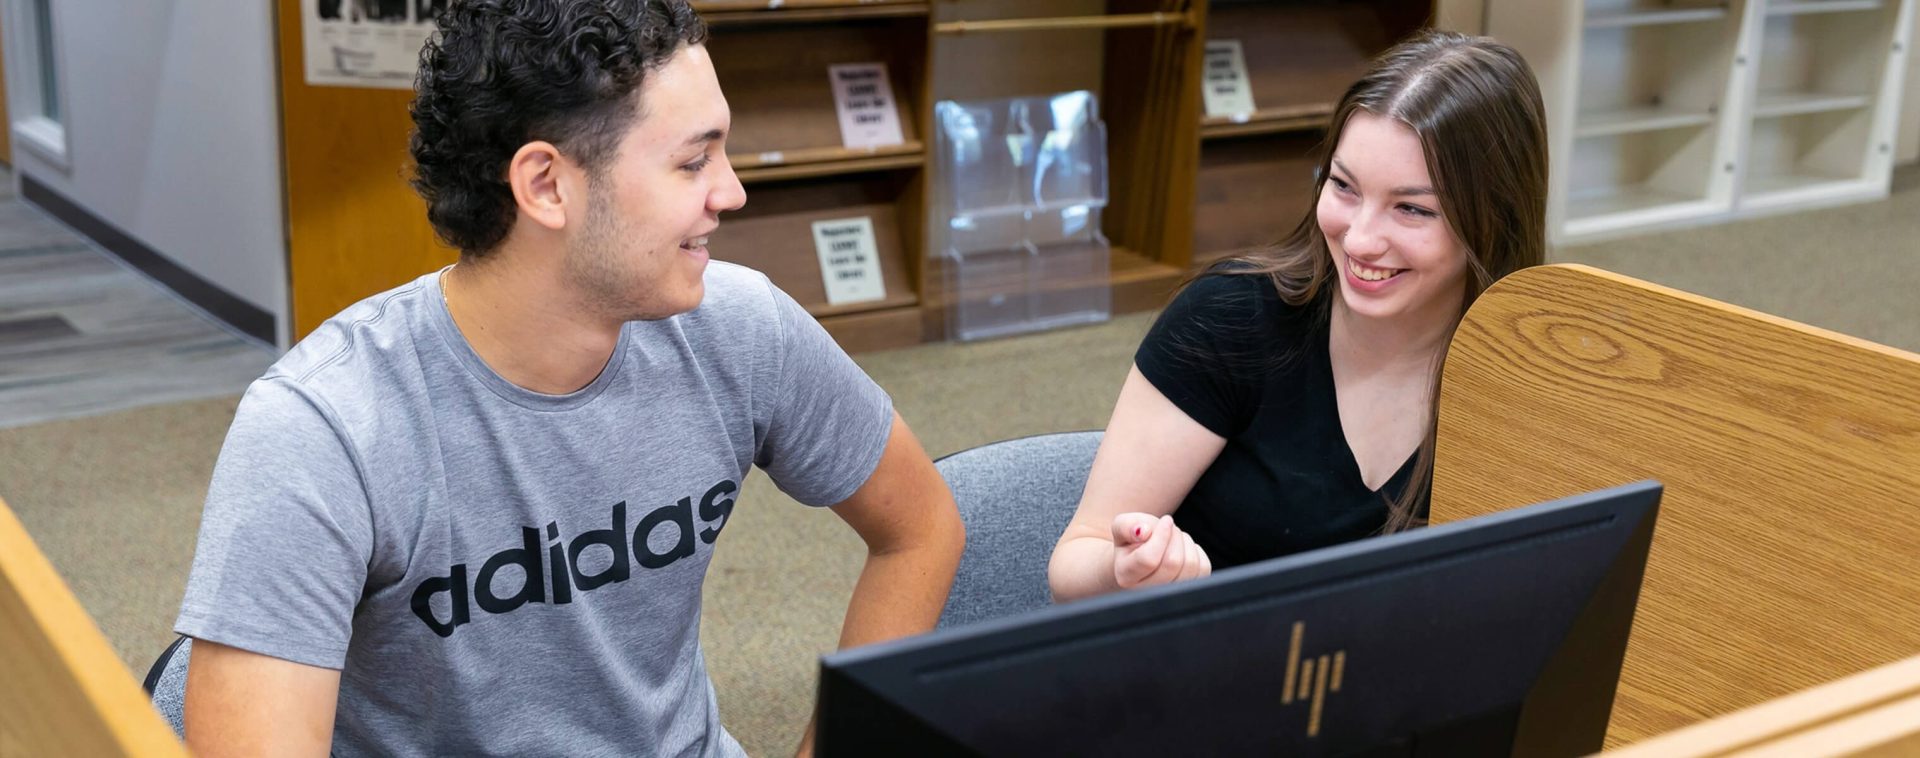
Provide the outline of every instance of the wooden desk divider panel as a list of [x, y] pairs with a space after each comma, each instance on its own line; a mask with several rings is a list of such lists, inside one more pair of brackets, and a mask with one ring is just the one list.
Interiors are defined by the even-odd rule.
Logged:
[[1821, 758], [1828, 756], [1920, 756], [1920, 657], [1915, 657], [1796, 693], [1607, 753], [1612, 758]]
[[112, 648], [4, 502], [0, 500], [0, 756], [186, 756], [186, 752]]
[[1243, 118], [1200, 115], [1202, 127], [1192, 255], [1198, 265], [1279, 242], [1302, 219], [1312, 203], [1313, 154], [1327, 133], [1335, 106], [1348, 87], [1366, 71], [1375, 56], [1427, 24], [1433, 12], [1432, 0], [1364, 0], [1360, 2], [1209, 0], [1206, 38], [1240, 41], [1256, 112]]
[[1920, 652], [1920, 463], [1920, 356], [1586, 267], [1557, 265], [1524, 270], [1496, 284], [1473, 305], [1453, 339], [1441, 393], [1432, 517], [1439, 524], [1640, 479], [1660, 479], [1666, 489], [1606, 744], [1633, 742]]

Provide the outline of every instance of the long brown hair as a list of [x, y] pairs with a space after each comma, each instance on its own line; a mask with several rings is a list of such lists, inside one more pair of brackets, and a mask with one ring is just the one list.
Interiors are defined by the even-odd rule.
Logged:
[[[1351, 116], [1359, 110], [1406, 124], [1418, 135], [1444, 217], [1467, 252], [1468, 268], [1461, 314], [1493, 282], [1515, 270], [1544, 263], [1548, 159], [1543, 106], [1536, 79], [1518, 52], [1490, 38], [1428, 30], [1380, 54], [1372, 68], [1349, 88], [1336, 107], [1331, 128], [1318, 149], [1311, 205], [1294, 230], [1276, 246], [1214, 266], [1210, 273], [1268, 276], [1287, 305], [1319, 308], [1318, 318], [1326, 318], [1334, 282], [1331, 254], [1317, 218], [1317, 203], [1330, 171], [1332, 155]], [[1413, 475], [1404, 492], [1389, 501], [1389, 515], [1382, 532], [1393, 532], [1424, 525], [1425, 498], [1431, 486], [1443, 347], [1435, 366], [1426, 435], [1416, 457]]]

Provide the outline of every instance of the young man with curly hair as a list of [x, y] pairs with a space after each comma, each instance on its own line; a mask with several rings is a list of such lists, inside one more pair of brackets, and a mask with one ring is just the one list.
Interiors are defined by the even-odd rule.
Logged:
[[463, 0], [449, 6], [420, 61], [411, 148], [431, 224], [462, 253], [457, 264], [356, 304], [329, 320], [279, 361], [243, 398], [213, 477], [177, 631], [195, 639], [184, 706], [189, 747], [199, 754], [740, 755], [740, 746], [723, 730], [698, 640], [701, 581], [751, 465], [800, 502], [830, 507], [866, 541], [870, 551], [846, 615], [843, 646], [930, 629], [944, 601], [965, 538], [949, 492], [888, 398], [795, 302], [755, 271], [707, 259], [706, 239], [746, 197], [724, 151], [730, 116], [704, 45], [705, 27], [683, 0]]

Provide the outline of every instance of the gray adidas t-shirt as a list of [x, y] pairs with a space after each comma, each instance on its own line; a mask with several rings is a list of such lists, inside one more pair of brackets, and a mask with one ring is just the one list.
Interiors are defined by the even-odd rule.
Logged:
[[781, 489], [803, 503], [826, 506], [847, 498], [872, 475], [888, 438], [891, 401], [796, 303], [753, 270], [714, 261], [705, 273], [706, 298], [697, 310], [661, 321], [628, 323], [608, 366], [590, 386], [562, 397], [530, 392], [498, 377], [474, 353], [449, 318], [435, 273], [356, 304], [319, 327], [251, 386], [241, 403], [214, 472], [177, 632], [342, 673], [333, 750], [342, 755], [738, 755], [741, 747], [722, 729], [698, 638], [702, 580], [750, 465], [760, 465]]

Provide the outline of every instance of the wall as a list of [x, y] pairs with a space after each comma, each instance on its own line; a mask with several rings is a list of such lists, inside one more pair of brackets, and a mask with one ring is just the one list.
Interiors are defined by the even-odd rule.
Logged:
[[[61, 68], [69, 168], [63, 169], [15, 142], [16, 171], [41, 183], [185, 269], [248, 304], [272, 314], [280, 341], [287, 332], [287, 271], [276, 99], [273, 8], [268, 3], [177, 0], [60, 0], [54, 4], [57, 65]], [[20, 66], [9, 65], [9, 93], [23, 86]]]

